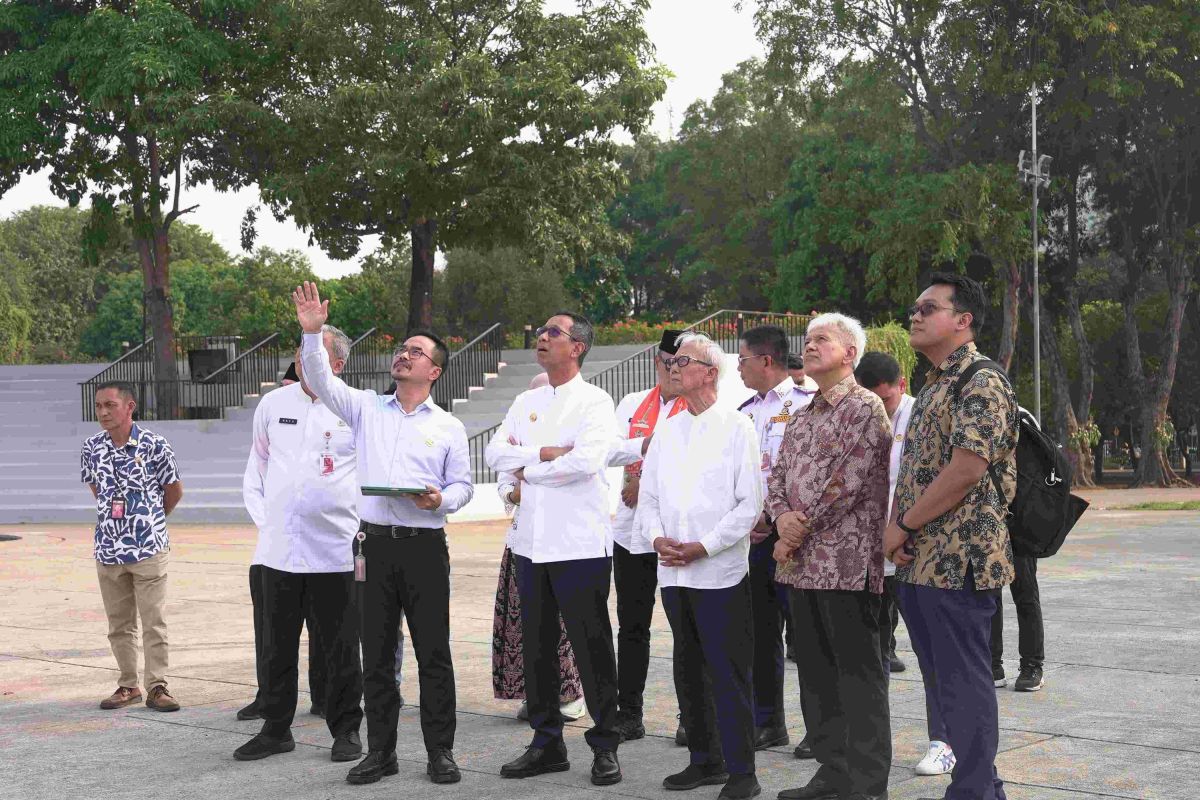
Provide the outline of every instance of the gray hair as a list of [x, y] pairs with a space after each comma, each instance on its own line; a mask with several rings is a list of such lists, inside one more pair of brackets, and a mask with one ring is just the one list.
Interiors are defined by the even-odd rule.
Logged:
[[853, 367], [857, 368], [866, 350], [866, 334], [861, 324], [857, 319], [838, 313], [823, 313], [812, 319], [808, 325], [806, 335], [816, 328], [823, 327], [832, 327], [840, 331], [843, 344], [847, 348], [853, 346], [856, 350]]
[[351, 345], [351, 341], [347, 334], [336, 327], [331, 325], [326, 324], [322, 326], [322, 334], [330, 337], [331, 341], [331, 349], [335, 359], [346, 360], [350, 353]]
[[591, 321], [584, 315], [566, 310], [560, 310], [550, 316], [564, 316], [572, 319], [572, 328], [568, 335], [574, 341], [584, 344], [584, 350], [578, 358], [577, 363], [581, 367], [594, 342], [594, 327]]
[[704, 334], [691, 331], [686, 331], [676, 338], [676, 347], [680, 348], [687, 344], [693, 344], [698, 346], [703, 354], [703, 359], [713, 365], [717, 370], [717, 377], [716, 384], [719, 386], [726, 372], [727, 366], [724, 352], [720, 345]]

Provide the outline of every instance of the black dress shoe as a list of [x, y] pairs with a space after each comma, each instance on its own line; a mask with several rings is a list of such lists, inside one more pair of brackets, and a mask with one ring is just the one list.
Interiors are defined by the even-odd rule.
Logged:
[[326, 714], [325, 709], [323, 705], [313, 704], [310, 709], [310, 714], [321, 718], [325, 718]]
[[560, 740], [544, 748], [540, 748], [532, 746], [528, 747], [523, 755], [501, 767], [500, 776], [507, 778], [526, 778], [546, 773], [567, 771], [570, 767], [564, 742]]
[[358, 731], [351, 731], [336, 737], [331, 750], [331, 760], [335, 762], [344, 762], [358, 759], [362, 754], [362, 744]]
[[591, 772], [591, 782], [595, 785], [602, 786], [616, 784], [622, 780], [622, 775], [616, 753], [612, 750], [598, 748], [594, 748], [594, 757]]
[[256, 700], [238, 710], [236, 714], [237, 720], [241, 721], [245, 721], [257, 719], [261, 719], [261, 711]]
[[906, 663], [893, 652], [888, 655], [890, 671], [894, 673], [898, 673], [906, 671], [907, 667]]
[[670, 790], [690, 790], [705, 785], [724, 785], [729, 779], [729, 775], [723, 764], [712, 764], [706, 765], [690, 764], [683, 771], [669, 776], [663, 780], [663, 788]]
[[747, 800], [761, 794], [761, 787], [753, 774], [732, 775], [719, 794], [717, 800]]
[[461, 773], [449, 749], [444, 748], [428, 752], [427, 773], [433, 783], [441, 784], [458, 783], [461, 779]]
[[235, 760], [244, 761], [259, 760], [273, 755], [293, 751], [295, 747], [295, 743], [290, 734], [285, 738], [276, 738], [263, 733], [259, 733], [249, 741], [235, 750], [234, 755]]
[[621, 738], [622, 742], [637, 740], [645, 737], [646, 733], [644, 725], [641, 716], [636, 716], [632, 715], [622, 715], [618, 720], [615, 727]]
[[771, 726], [769, 727], [756, 728], [754, 747], [755, 750], [761, 750], [772, 747], [786, 745], [789, 743], [789, 735], [787, 729], [782, 726]]
[[806, 735], [796, 747], [794, 750], [794, 757], [798, 759], [813, 759], [815, 756], [808, 736]]
[[804, 787], [780, 791], [777, 796], [778, 800], [830, 800], [841, 797], [841, 792], [832, 784], [822, 780], [813, 779]]
[[373, 750], [368, 752], [367, 756], [348, 772], [346, 779], [349, 783], [359, 785], [377, 782], [384, 776], [396, 775], [399, 771], [395, 751], [377, 751]]

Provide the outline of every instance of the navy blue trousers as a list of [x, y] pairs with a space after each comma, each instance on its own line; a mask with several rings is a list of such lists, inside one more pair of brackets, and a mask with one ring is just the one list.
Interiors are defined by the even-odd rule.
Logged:
[[972, 576], [968, 570], [968, 589], [950, 590], [901, 582], [896, 583], [897, 598], [922, 674], [925, 689], [930, 738], [948, 743], [955, 753], [956, 765], [944, 800], [1006, 800], [1006, 794], [995, 767], [995, 759], [998, 747], [998, 706], [992, 678], [990, 636], [992, 619], [1000, 602], [999, 590], [974, 590]]
[[575, 655], [588, 712], [594, 724], [585, 734], [586, 741], [593, 748], [616, 750], [620, 740], [617, 728], [617, 671], [608, 603], [611, 579], [611, 559], [607, 557], [539, 563], [513, 553], [521, 605], [525, 688], [530, 727], [535, 731], [532, 746], [542, 748], [562, 739], [564, 720], [559, 710], [561, 681], [558, 648], [561, 633], [560, 616]]
[[785, 616], [789, 613], [787, 589], [774, 582], [776, 563], [773, 557], [773, 548], [779, 537], [773, 534], [762, 542], [751, 545], [749, 556], [749, 580], [754, 632], [753, 688], [754, 718], [756, 727], [786, 727], [784, 700], [785, 655], [783, 632]]
[[721, 589], [662, 588], [663, 607], [673, 632], [673, 670], [678, 702], [693, 764], [724, 764], [730, 774], [753, 774], [755, 769], [754, 752], [754, 717], [752, 697], [752, 676], [754, 647], [749, 576], [734, 586]]

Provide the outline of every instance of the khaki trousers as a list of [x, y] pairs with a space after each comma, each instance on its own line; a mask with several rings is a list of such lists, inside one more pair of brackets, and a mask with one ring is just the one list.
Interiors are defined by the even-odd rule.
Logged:
[[96, 564], [99, 584], [109, 626], [108, 638], [120, 671], [119, 687], [138, 688], [138, 652], [137, 635], [139, 614], [141, 619], [145, 657], [145, 686], [147, 690], [156, 685], [165, 685], [168, 666], [168, 637], [164, 613], [166, 600], [168, 552], [164, 550], [152, 557], [135, 563], [116, 565]]

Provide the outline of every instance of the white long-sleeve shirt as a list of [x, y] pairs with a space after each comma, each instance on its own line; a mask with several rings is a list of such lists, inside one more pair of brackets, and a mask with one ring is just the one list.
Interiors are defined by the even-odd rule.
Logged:
[[[901, 400], [891, 420], [892, 432], [892, 440], [889, 465], [888, 519], [890, 520], [890, 513], [895, 493], [900, 461], [904, 446], [907, 431], [915, 401], [914, 397], [906, 393], [902, 395]], [[884, 577], [895, 575], [896, 565], [885, 557], [884, 562]]]
[[[627, 394], [616, 407], [617, 437], [610, 454], [609, 466], [622, 468], [642, 461], [643, 438], [629, 438], [629, 429], [634, 415], [652, 389]], [[634, 536], [637, 508], [630, 508], [618, 497], [615, 514], [612, 521], [613, 540], [631, 553], [637, 554], [654, 552], [648, 547]], [[660, 425], [668, 418], [674, 399], [667, 401], [662, 401], [656, 425]]]
[[309, 397], [298, 383], [265, 394], [254, 412], [251, 447], [243, 482], [244, 503], [259, 532], [252, 563], [291, 573], [347, 572], [353, 569], [352, 542], [359, 522], [355, 507], [358, 493], [354, 436], [349, 427], [322, 403]]
[[428, 398], [410, 413], [403, 410], [395, 395], [381, 396], [372, 391], [354, 389], [332, 374], [321, 334], [303, 335], [302, 360], [305, 380], [317, 396], [353, 430], [357, 452], [359, 486], [416, 487], [432, 485], [441, 491], [442, 503], [436, 510], [419, 510], [410, 497], [360, 496], [357, 502], [360, 519], [376, 524], [429, 528], [444, 528], [445, 517], [466, 505], [473, 494], [467, 437], [463, 424]]
[[[484, 451], [487, 464], [496, 471], [509, 472], [524, 469], [520, 512], [511, 539], [511, 551], [538, 563], [611, 556], [611, 525], [606, 470], [616, 431], [613, 401], [605, 391], [586, 382], [579, 375], [559, 387], [545, 386], [522, 393], [514, 401], [503, 422]], [[573, 446], [568, 454], [545, 463], [540, 460], [541, 446]], [[509, 436], [516, 438], [517, 446], [508, 442]]]
[[735, 585], [748, 573], [749, 535], [763, 508], [763, 490], [759, 467], [759, 454], [754, 427], [743, 413], [718, 403], [696, 416], [689, 411], [659, 422], [644, 462], [639, 495], [639, 523], [636, 537], [651, 547], [656, 537], [665, 536], [685, 543], [700, 542], [709, 555], [682, 567], [658, 566], [658, 585], [715, 590]]

